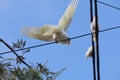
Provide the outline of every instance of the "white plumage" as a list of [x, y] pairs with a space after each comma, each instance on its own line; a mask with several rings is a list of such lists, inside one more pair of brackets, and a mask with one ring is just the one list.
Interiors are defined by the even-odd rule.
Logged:
[[[71, 22], [73, 16], [78, 4], [79, 0], [72, 0], [66, 10], [64, 14], [64, 16], [63, 14], [57, 25], [51, 25], [47, 24], [40, 27], [22, 27], [22, 29], [20, 30], [22, 34], [27, 36], [30, 37], [41, 40], [46, 41], [52, 41], [54, 40], [59, 42], [60, 43], [64, 44], [68, 44], [70, 43], [70, 39], [68, 37], [66, 33], [67, 29], [69, 26]], [[61, 41], [61, 40], [65, 40], [66, 41]]]
[[90, 46], [87, 51], [85, 56], [86, 58], [91, 57], [92, 57], [93, 53], [93, 48], [94, 47]]
[[91, 23], [91, 30], [93, 34], [94, 32], [93, 37], [93, 41], [97, 42], [96, 41], [96, 36], [95, 31], [96, 33], [96, 29], [98, 26], [98, 32], [99, 30], [99, 23], [97, 27], [96, 25], [96, 15], [95, 17], [94, 15], [93, 20]]

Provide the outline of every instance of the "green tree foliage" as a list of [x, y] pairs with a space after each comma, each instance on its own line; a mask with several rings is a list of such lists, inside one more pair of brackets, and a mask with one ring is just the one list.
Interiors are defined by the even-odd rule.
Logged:
[[[59, 71], [55, 72], [50, 71], [46, 66], [47, 65], [47, 61], [43, 64], [39, 63], [35, 63], [37, 64], [37, 66], [33, 66], [21, 67], [22, 63], [25, 64], [22, 62], [23, 60], [24, 62], [25, 58], [24, 55], [29, 52], [30, 52], [30, 49], [24, 49], [26, 42], [27, 41], [25, 41], [21, 39], [22, 40], [18, 40], [15, 44], [14, 42], [11, 48], [15, 51], [16, 49], [20, 49], [21, 50], [21, 54], [18, 55], [17, 53], [18, 57], [17, 55], [16, 58], [10, 58], [6, 59], [3, 57], [3, 53], [1, 56], [0, 54], [0, 80], [56, 80], [57, 76], [62, 72], [66, 69], [64, 68], [60, 69]], [[15, 64], [11, 62], [14, 62], [12, 61], [16, 62]], [[27, 63], [25, 61], [26, 65]], [[7, 53], [6, 55], [8, 55]], [[22, 61], [20, 60], [22, 59]]]

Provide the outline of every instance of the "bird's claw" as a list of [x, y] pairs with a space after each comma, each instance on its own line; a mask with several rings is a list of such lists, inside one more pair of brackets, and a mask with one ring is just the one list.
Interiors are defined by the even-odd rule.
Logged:
[[68, 41], [72, 41], [71, 40], [68, 36], [67, 39]]
[[59, 41], [58, 40], [54, 40], [56, 44], [57, 43], [58, 45]]

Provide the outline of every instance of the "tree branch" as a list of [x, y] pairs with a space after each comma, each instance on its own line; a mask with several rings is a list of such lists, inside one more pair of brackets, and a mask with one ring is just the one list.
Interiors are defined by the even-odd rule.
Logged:
[[28, 67], [30, 68], [32, 66], [29, 65], [22, 59], [21, 58], [14, 50], [14, 49], [9, 46], [11, 45], [8, 45], [5, 41], [0, 38], [0, 41], [7, 47], [14, 53], [14, 56], [15, 54], [17, 58], [24, 64]]

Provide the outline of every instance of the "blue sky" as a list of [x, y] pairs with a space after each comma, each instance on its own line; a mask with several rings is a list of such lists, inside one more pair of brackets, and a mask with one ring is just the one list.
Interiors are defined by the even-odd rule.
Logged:
[[[26, 37], [20, 34], [19, 29], [23, 26], [41, 26], [45, 24], [57, 24], [60, 18], [64, 12], [68, 5], [71, 0], [0, 0], [0, 37], [5, 40], [5, 41], [11, 45], [12, 45], [12, 42], [16, 42], [18, 40], [16, 39], [21, 39], [21, 38], [27, 41], [27, 43], [26, 47], [40, 44], [47, 43], [46, 42]], [[42, 63], [44, 63], [47, 59], [48, 61], [48, 65], [47, 63], [48, 68], [52, 71], [56, 71], [64, 67], [67, 68], [57, 79], [58, 80], [92, 80], [93, 75], [92, 70], [92, 63], [91, 58], [85, 59], [85, 54], [89, 46], [91, 46], [91, 36], [88, 36], [80, 38], [73, 40], [72, 40], [70, 45], [54, 44], [46, 46], [36, 48], [32, 49], [30, 53], [25, 55], [27, 63], [31, 63], [36, 64], [37, 62]], [[120, 46], [120, 42], [119, 44], [120, 39], [118, 35], [120, 34], [120, 29], [115, 29], [117, 30], [113, 30], [102, 33], [100, 33], [100, 41], [99, 39], [100, 47], [100, 60], [101, 76], [101, 80], [119, 80], [120, 78], [119, 73], [120, 75], [120, 65], [119, 60], [120, 60], [119, 56], [120, 56], [119, 52]], [[90, 23], [89, 18], [90, 20], [89, 13], [89, 0], [80, 0], [78, 7], [76, 11], [73, 19], [67, 33], [69, 37], [72, 37], [88, 33], [90, 32]], [[101, 31], [103, 29], [114, 27], [120, 25], [120, 11], [109, 7], [102, 4], [98, 3], [98, 14], [100, 27]], [[119, 0], [100, 0], [102, 1], [109, 4], [113, 5], [120, 8], [120, 4]], [[0, 45], [0, 52], [5, 52], [3, 51], [9, 50], [1, 44]], [[14, 56], [11, 54], [9, 54], [9, 57]]]

